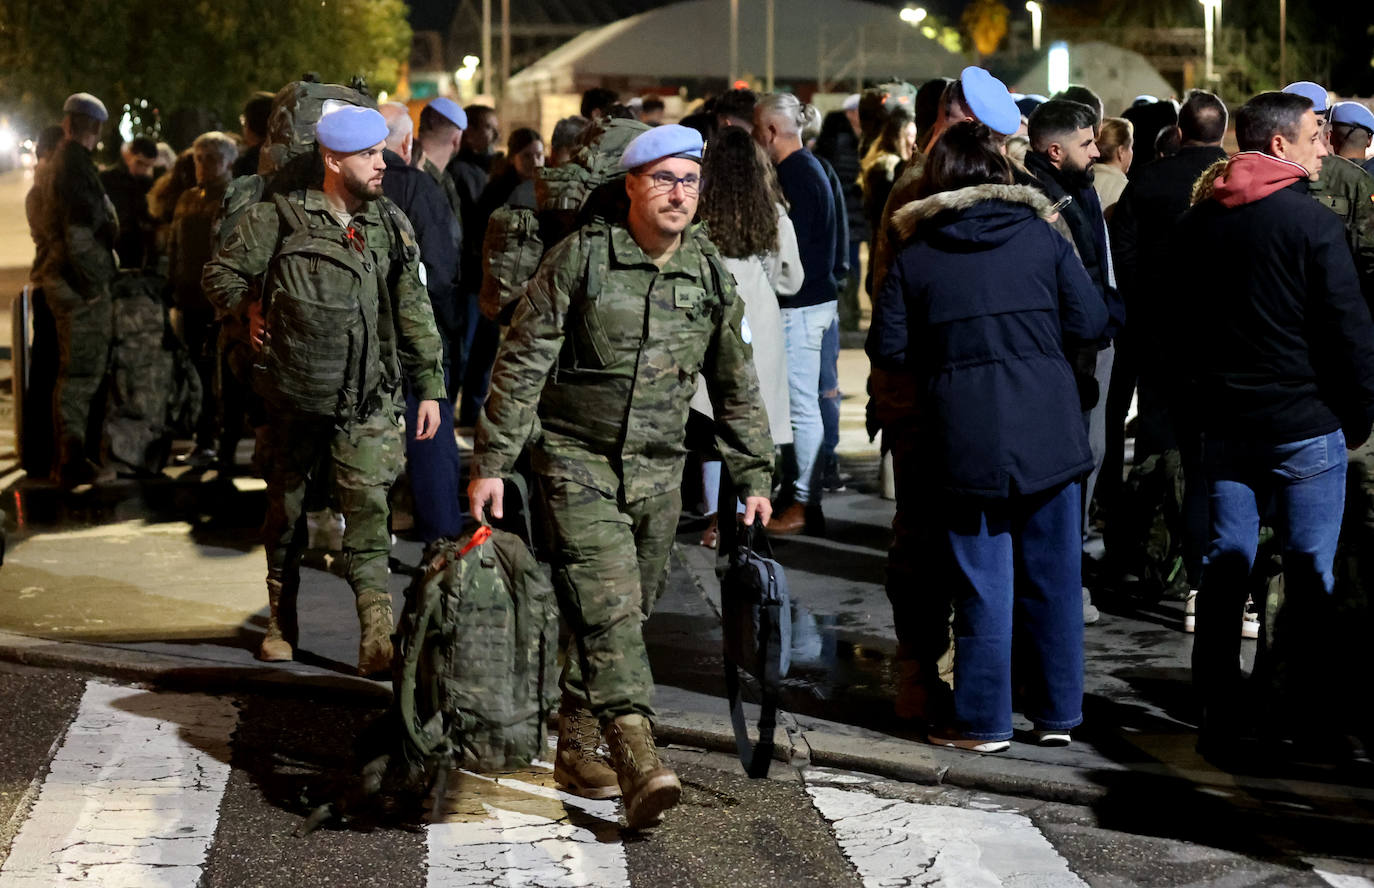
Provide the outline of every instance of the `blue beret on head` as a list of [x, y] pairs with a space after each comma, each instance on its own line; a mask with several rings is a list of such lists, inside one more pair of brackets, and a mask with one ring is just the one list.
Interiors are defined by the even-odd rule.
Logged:
[[370, 148], [386, 140], [388, 133], [386, 121], [378, 111], [358, 106], [349, 105], [323, 115], [316, 125], [317, 140], [324, 148], [341, 153], [351, 153]]
[[961, 72], [960, 80], [968, 109], [980, 121], [999, 134], [1012, 135], [1019, 129], [1021, 112], [1004, 84], [984, 69], [970, 65]]
[[1360, 102], [1347, 101], [1338, 103], [1333, 106], [1330, 119], [1334, 123], [1353, 125], [1362, 127], [1374, 134], [1374, 112]]
[[1297, 81], [1283, 88], [1282, 92], [1302, 96], [1309, 99], [1313, 102], [1313, 109], [1316, 113], [1321, 114], [1328, 110], [1327, 101], [1327, 90], [1319, 84], [1309, 81]]
[[89, 93], [81, 92], [69, 96], [65, 101], [62, 109], [64, 114], [71, 113], [79, 113], [104, 123], [108, 118], [107, 110], [101, 100]]
[[1047, 101], [1046, 97], [1036, 94], [1031, 94], [1023, 96], [1014, 102], [1021, 115], [1028, 117], [1037, 107]]
[[701, 133], [695, 129], [676, 124], [669, 124], [650, 129], [635, 137], [627, 146], [620, 162], [625, 169], [632, 169], [668, 157], [683, 157], [701, 161], [703, 146]]
[[428, 102], [428, 106], [462, 130], [468, 128], [468, 120], [466, 112], [454, 101], [446, 97], [438, 97]]

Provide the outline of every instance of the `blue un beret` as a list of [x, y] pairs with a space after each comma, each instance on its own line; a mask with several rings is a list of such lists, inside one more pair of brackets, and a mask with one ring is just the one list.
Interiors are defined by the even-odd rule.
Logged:
[[378, 111], [358, 106], [349, 105], [326, 114], [316, 123], [316, 139], [324, 148], [347, 154], [370, 148], [386, 140], [388, 133], [386, 121]]
[[429, 101], [428, 106], [460, 129], [468, 129], [468, 120], [466, 112], [454, 101], [446, 97], [439, 97]]
[[631, 169], [668, 157], [682, 157], [701, 161], [704, 140], [698, 130], [676, 124], [669, 124], [650, 129], [635, 137], [628, 145], [623, 153], [621, 163], [624, 168]]
[[1309, 99], [1313, 102], [1313, 109], [1318, 115], [1328, 111], [1327, 100], [1327, 90], [1319, 84], [1309, 81], [1297, 81], [1283, 88], [1282, 92], [1302, 96]]
[[64, 114], [71, 113], [79, 113], [104, 123], [108, 118], [108, 113], [103, 103], [96, 96], [83, 92], [70, 95], [65, 101], [62, 109]]
[[1362, 103], [1353, 101], [1344, 101], [1333, 106], [1330, 120], [1335, 123], [1360, 126], [1374, 134], [1374, 113]]
[[961, 71], [960, 80], [968, 109], [980, 121], [999, 134], [1010, 135], [1016, 133], [1020, 126], [1021, 112], [1004, 84], [984, 69], [970, 65]]

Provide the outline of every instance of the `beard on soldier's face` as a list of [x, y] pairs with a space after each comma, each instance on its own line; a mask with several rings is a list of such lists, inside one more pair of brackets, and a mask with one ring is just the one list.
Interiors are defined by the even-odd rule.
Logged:
[[353, 175], [345, 175], [344, 180], [345, 186], [352, 196], [360, 200], [374, 200], [382, 196], [383, 192], [380, 179], [372, 180], [359, 178]]

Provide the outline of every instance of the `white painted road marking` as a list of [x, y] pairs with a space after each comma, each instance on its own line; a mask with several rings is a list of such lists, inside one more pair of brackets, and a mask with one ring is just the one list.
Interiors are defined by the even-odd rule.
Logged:
[[618, 801], [592, 801], [560, 791], [552, 784], [551, 765], [537, 762], [538, 766], [515, 776], [491, 778], [465, 772], [454, 777], [445, 800], [445, 821], [428, 826], [428, 888], [466, 888], [472, 886], [507, 888], [630, 888], [628, 869], [620, 834]]
[[31, 811], [0, 871], [0, 888], [48, 888], [69, 884], [98, 885], [102, 888], [193, 888], [199, 883], [208, 850], [214, 836], [221, 801], [229, 775], [230, 738], [237, 724], [237, 711], [229, 699], [193, 694], [155, 693], [140, 689], [90, 682]]
[[1015, 814], [916, 804], [825, 786], [810, 786], [807, 790], [821, 815], [831, 824], [842, 849], [859, 872], [865, 888], [901, 888], [915, 886], [954, 888], [1085, 888], [1086, 884], [1069, 869], [1066, 862], [1026, 816]]
[[1374, 888], [1374, 882], [1363, 876], [1333, 873], [1317, 868], [1313, 872], [1334, 888]]

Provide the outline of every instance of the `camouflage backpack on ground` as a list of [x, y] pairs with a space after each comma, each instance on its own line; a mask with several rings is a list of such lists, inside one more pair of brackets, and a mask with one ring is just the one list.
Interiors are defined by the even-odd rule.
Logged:
[[625, 196], [622, 181], [625, 173], [619, 162], [627, 144], [649, 128], [646, 124], [626, 119], [606, 119], [588, 126], [575, 150], [572, 161], [558, 168], [541, 168], [536, 183], [538, 210], [505, 206], [496, 210], [488, 222], [483, 242], [483, 278], [480, 293], [481, 311], [489, 319], [508, 321], [514, 305], [547, 250], [572, 231], [594, 218], [617, 218]]
[[432, 773], [435, 767], [463, 767], [481, 771], [513, 770], [546, 753], [546, 725], [559, 700], [557, 660], [559, 617], [550, 578], [518, 535], [485, 525], [433, 556], [409, 590], [397, 633], [394, 685], [395, 708], [402, 728], [401, 755], [408, 778]]

